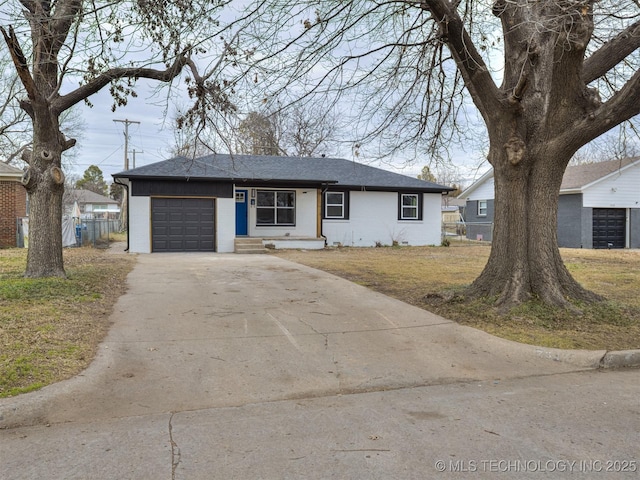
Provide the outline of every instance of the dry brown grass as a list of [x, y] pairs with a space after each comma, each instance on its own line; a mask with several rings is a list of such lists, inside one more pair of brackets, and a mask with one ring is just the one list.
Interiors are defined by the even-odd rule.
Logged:
[[26, 261], [26, 251], [22, 249], [0, 250], [0, 398], [33, 390], [69, 377], [86, 368], [94, 356], [98, 344], [104, 336], [109, 325], [108, 318], [117, 298], [125, 292], [125, 277], [133, 267], [135, 257], [123, 255], [111, 255], [105, 251], [88, 247], [64, 250], [65, 268], [69, 279], [27, 279], [23, 277]]
[[640, 348], [640, 298], [637, 293], [640, 282], [640, 252], [631, 250], [597, 250], [565, 249], [561, 251], [567, 266], [576, 279], [586, 287], [605, 296], [608, 301], [592, 305], [578, 305], [584, 314], [578, 316], [568, 311], [547, 307], [534, 300], [502, 316], [488, 300], [466, 303], [444, 302], [435, 298], [426, 298], [427, 294], [462, 289], [477, 277], [486, 263], [490, 249], [489, 245], [453, 243], [451, 247], [349, 248], [328, 249], [320, 251], [275, 251], [275, 255], [332, 273], [424, 309], [430, 310], [442, 316], [511, 340], [543, 346], [563, 348], [619, 350]]

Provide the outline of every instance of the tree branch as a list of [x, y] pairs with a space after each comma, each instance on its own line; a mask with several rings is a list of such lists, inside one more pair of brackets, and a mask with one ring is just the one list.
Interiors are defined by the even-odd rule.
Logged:
[[51, 49], [51, 56], [56, 58], [67, 36], [73, 22], [78, 20], [78, 14], [81, 10], [82, 4], [82, 0], [69, 0], [64, 2], [59, 2], [55, 10], [51, 23], [51, 27], [50, 29], [53, 34]]
[[113, 68], [107, 71], [68, 94], [60, 97], [52, 102], [54, 111], [60, 113], [64, 111], [83, 100], [96, 93], [112, 81], [125, 78], [131, 78], [135, 79], [144, 78], [155, 80], [162, 82], [169, 82], [179, 74], [188, 62], [188, 57], [184, 55], [180, 55], [171, 66], [164, 70], [137, 67], [123, 68]]
[[429, 11], [442, 28], [444, 36], [443, 40], [448, 44], [457, 65], [464, 79], [465, 84], [481, 114], [486, 118], [501, 109], [500, 92], [489, 72], [484, 60], [477, 50], [459, 15], [455, 9], [454, 3], [444, 0], [426, 0], [421, 3], [423, 8]]
[[0, 26], [0, 30], [8, 47], [13, 62], [16, 68], [17, 73], [23, 84], [27, 93], [29, 99], [33, 101], [37, 98], [38, 92], [34, 81], [29, 70], [28, 63], [16, 36], [13, 26], [9, 26], [9, 31], [7, 32], [4, 27]]
[[[574, 136], [574, 132], [579, 131], [580, 135], [579, 141], [581, 146], [596, 138], [622, 123], [639, 114], [640, 114], [640, 71], [637, 71], [618, 92], [589, 115], [577, 122], [573, 128], [567, 129], [560, 141], [569, 143]], [[586, 135], [587, 140], [584, 139]]]
[[640, 47], [640, 21], [638, 21], [628, 27], [603, 45], [588, 58], [584, 61], [583, 73], [582, 77], [586, 84], [588, 84], [605, 74], [619, 63], [625, 58]]

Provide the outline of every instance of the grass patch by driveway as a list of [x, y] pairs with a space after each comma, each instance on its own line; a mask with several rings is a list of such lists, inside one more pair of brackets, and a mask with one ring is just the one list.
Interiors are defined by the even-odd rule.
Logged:
[[109, 325], [108, 318], [116, 299], [125, 292], [125, 278], [134, 265], [135, 257], [124, 255], [112, 255], [103, 250], [88, 247], [64, 250], [65, 268], [68, 278], [28, 279], [23, 277], [26, 264], [26, 249], [12, 249], [0, 250], [0, 398], [34, 390], [46, 385], [68, 378], [86, 368], [94, 356], [98, 344], [104, 336]]
[[640, 349], [640, 252], [632, 250], [607, 250], [561, 249], [561, 254], [569, 270], [582, 285], [606, 297], [608, 301], [591, 305], [578, 305], [584, 314], [578, 316], [562, 309], [550, 308], [533, 301], [514, 309], [508, 315], [500, 315], [490, 302], [477, 301], [469, 303], [444, 302], [435, 295], [444, 291], [461, 289], [472, 282], [481, 272], [488, 258], [491, 246], [465, 243], [452, 243], [452, 247], [417, 247], [343, 248], [308, 251], [283, 250], [272, 252], [277, 256], [332, 273], [413, 305], [433, 312], [462, 324], [477, 328], [498, 336], [519, 342], [554, 348], [606, 350]]

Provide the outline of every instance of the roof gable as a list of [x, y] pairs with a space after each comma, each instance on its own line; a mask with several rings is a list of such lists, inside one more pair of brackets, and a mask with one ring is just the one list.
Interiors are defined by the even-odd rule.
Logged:
[[[603, 180], [611, 175], [624, 171], [632, 166], [640, 163], [640, 157], [632, 157], [619, 160], [613, 160], [588, 164], [568, 166], [565, 172], [559, 193], [567, 193], [579, 191]], [[459, 195], [459, 198], [467, 198], [484, 183], [493, 177], [494, 173], [492, 168], [467, 189]]]
[[93, 192], [89, 190], [79, 189], [73, 189], [68, 191], [68, 197], [71, 202], [76, 202], [80, 205], [87, 204], [113, 204], [117, 206], [118, 202], [110, 198], [100, 194]]
[[623, 170], [636, 163], [640, 162], [640, 157], [629, 158], [572, 166], [570, 166], [566, 169], [561, 186], [561, 191], [568, 190], [582, 189], [595, 183], [601, 181], [610, 175]]
[[340, 158], [320, 158], [246, 155], [214, 154], [194, 159], [178, 157], [130, 170], [114, 174], [113, 178], [184, 180], [203, 180], [243, 182], [280, 183], [304, 183], [333, 186], [343, 188], [399, 190], [412, 190], [426, 192], [444, 192], [452, 190], [452, 188], [399, 174]]
[[18, 179], [16, 180], [22, 179], [23, 172], [21, 169], [14, 167], [3, 162], [0, 162], [0, 178]]

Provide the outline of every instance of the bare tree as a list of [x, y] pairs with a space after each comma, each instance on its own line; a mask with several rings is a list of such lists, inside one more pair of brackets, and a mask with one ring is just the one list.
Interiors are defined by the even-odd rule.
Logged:
[[[269, 83], [290, 91], [298, 89], [303, 95], [324, 94], [357, 113], [351, 120], [363, 140], [379, 139], [379, 144], [401, 149], [418, 143], [435, 153], [464, 130], [474, 105], [486, 126], [490, 143], [488, 159], [495, 172], [495, 224], [491, 255], [483, 272], [466, 291], [467, 297], [495, 297], [498, 305], [506, 308], [535, 297], [546, 303], [571, 308], [570, 300], [595, 301], [601, 297], [579, 286], [562, 263], [556, 237], [559, 188], [567, 163], [579, 148], [623, 122], [633, 121], [640, 111], [640, 6], [632, 0], [495, 0], [441, 0], [369, 2], [271, 0], [257, 35], [281, 39], [277, 46], [262, 55], [265, 74], [271, 73]], [[283, 51], [292, 61], [283, 66]], [[269, 71], [269, 60], [280, 59]]]
[[21, 84], [19, 79], [15, 73], [11, 74], [7, 74], [7, 68], [11, 60], [0, 60], [0, 66], [4, 72], [0, 80], [0, 152], [2, 152], [2, 162], [9, 164], [14, 163], [21, 155], [23, 149], [28, 147], [31, 141], [30, 129], [27, 115], [19, 106], [19, 96], [21, 92]]
[[417, 178], [425, 181], [436, 182], [436, 177], [431, 171], [429, 165], [425, 166], [421, 169], [421, 173], [417, 175]]
[[281, 155], [283, 151], [280, 145], [278, 123], [277, 115], [272, 115], [255, 112], [248, 113], [244, 119], [240, 122], [238, 129], [237, 136], [239, 151], [244, 154], [263, 155]]
[[[29, 193], [31, 226], [29, 248], [25, 275], [30, 277], [65, 276], [61, 242], [61, 221], [64, 180], [61, 164], [62, 153], [75, 146], [76, 140], [65, 136], [61, 128], [60, 120], [62, 113], [108, 86], [114, 99], [113, 109], [126, 104], [128, 96], [135, 96], [135, 84], [141, 78], [169, 84], [186, 68], [190, 75], [184, 79], [195, 105], [184, 114], [183, 121], [194, 123], [207, 112], [229, 110], [233, 108], [228, 96], [233, 85], [218, 76], [227, 63], [238, 63], [251, 56], [249, 52], [241, 50], [233, 40], [233, 34], [218, 20], [220, 9], [230, 2], [216, 1], [180, 0], [165, 2], [115, 0], [108, 2], [83, 0], [11, 0], [3, 3], [1, 14], [5, 25], [1, 29], [9, 54], [26, 95], [20, 102], [20, 107], [30, 117], [33, 137], [31, 148], [23, 152], [22, 160], [29, 164], [22, 181]], [[204, 57], [213, 67], [206, 73], [199, 72], [195, 64], [198, 56]]]
[[[24, 91], [20, 80], [15, 71], [11, 69], [11, 58], [0, 59], [0, 67], [4, 73], [0, 80], [0, 98], [2, 102], [0, 106], [0, 151], [2, 155], [1, 161], [21, 167], [24, 163], [22, 159], [22, 154], [25, 149], [30, 149], [33, 138], [32, 126], [28, 115], [20, 106], [20, 98], [24, 96]], [[71, 108], [60, 115], [61, 128], [70, 133], [76, 138], [81, 137], [85, 125], [78, 108]], [[75, 159], [75, 151], [65, 153], [62, 160], [62, 166], [65, 171], [69, 170]]]
[[[633, 129], [633, 125], [624, 125], [625, 128], [621, 128], [616, 132], [610, 132], [589, 143], [577, 151], [573, 156], [570, 163], [572, 165], [576, 165], [594, 163], [611, 160], [621, 160], [627, 158], [636, 157], [640, 156], [640, 142], [636, 133]], [[632, 130], [631, 132], [627, 132], [628, 128]]]
[[304, 102], [294, 105], [280, 114], [284, 117], [283, 140], [286, 151], [292, 156], [307, 157], [323, 155], [329, 156], [334, 154], [337, 149], [335, 147], [338, 135], [339, 123], [335, 114], [329, 109], [317, 102]]
[[316, 103], [306, 101], [283, 106], [277, 103], [273, 107], [272, 111], [257, 112], [253, 111], [247, 114], [235, 130], [236, 150], [241, 153], [263, 155], [279, 155], [303, 157], [307, 157], [331, 154], [337, 151], [336, 147], [339, 125], [337, 120], [330, 110], [325, 109]]

